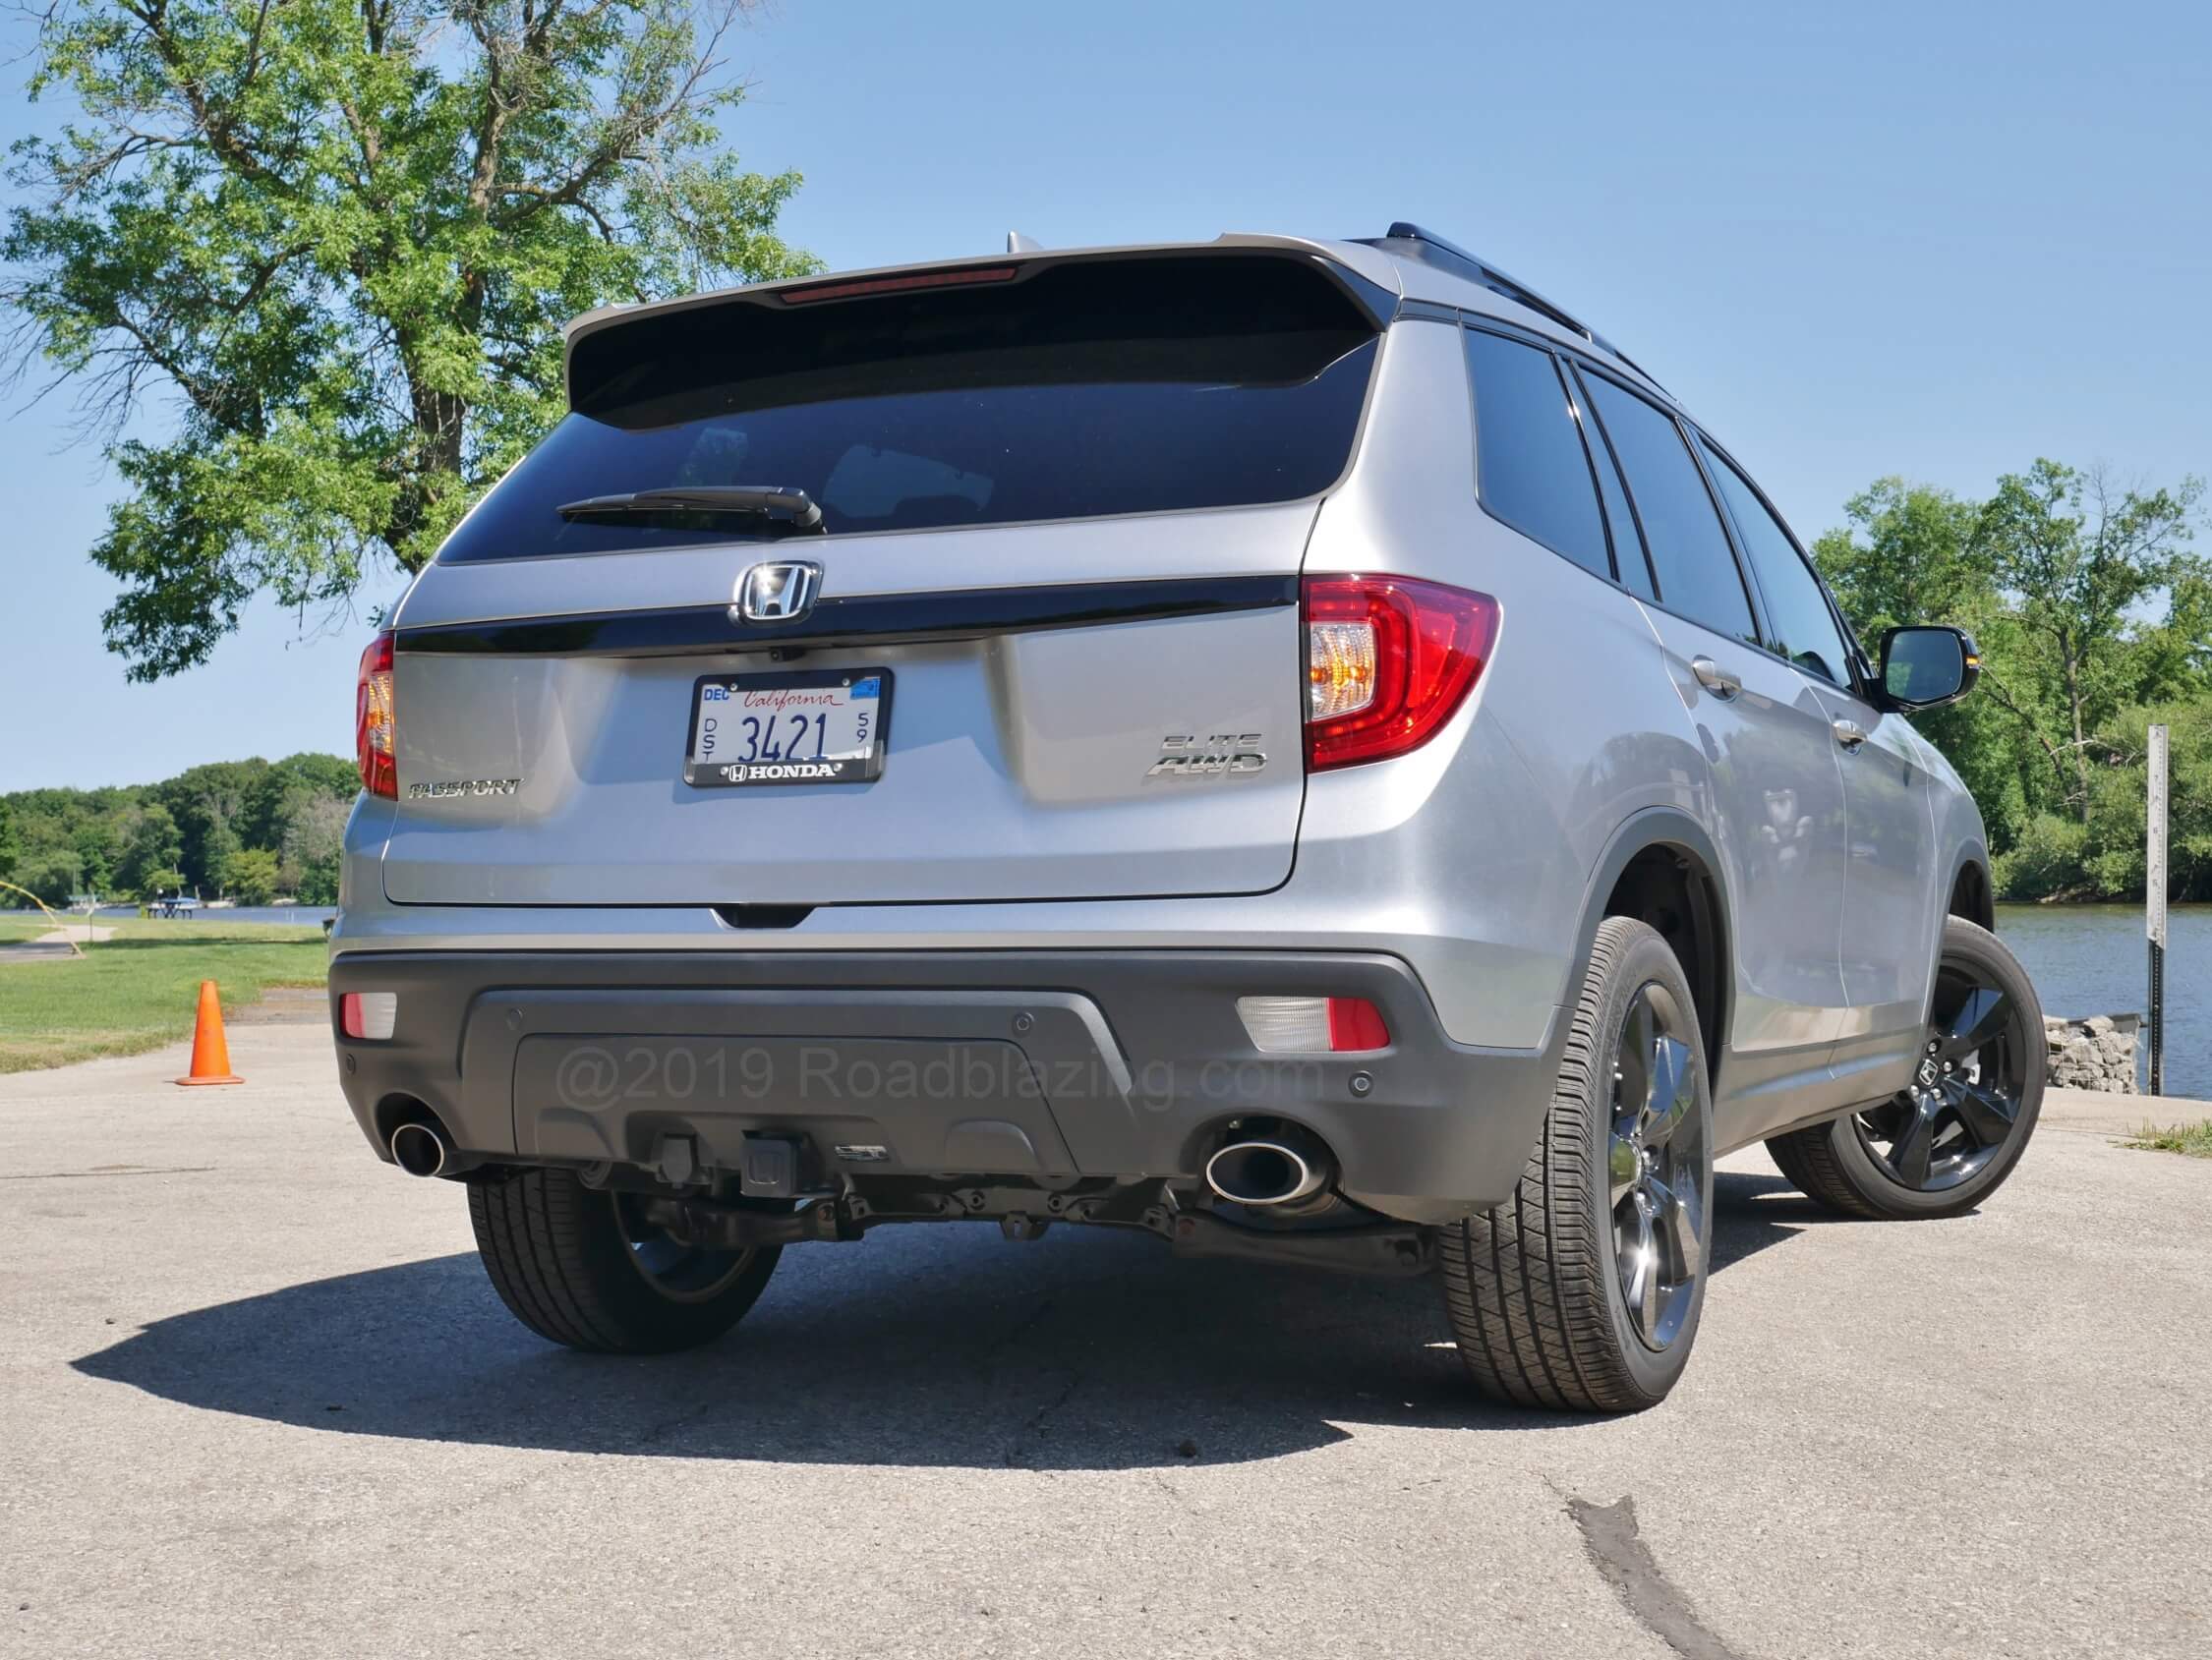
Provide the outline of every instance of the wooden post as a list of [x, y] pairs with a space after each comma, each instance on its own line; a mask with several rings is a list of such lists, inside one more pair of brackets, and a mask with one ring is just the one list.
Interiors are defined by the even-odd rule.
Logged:
[[2146, 880], [2146, 932], [2149, 943], [2148, 1092], [2155, 1096], [2163, 1094], [2164, 961], [2167, 940], [2168, 794], [2168, 726], [2154, 723], [2148, 727]]

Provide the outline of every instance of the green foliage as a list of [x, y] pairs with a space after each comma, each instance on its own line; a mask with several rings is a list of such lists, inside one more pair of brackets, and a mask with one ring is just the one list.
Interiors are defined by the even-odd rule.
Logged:
[[[773, 233], [798, 176], [745, 173], [726, 147], [722, 129], [743, 87], [719, 76], [716, 52], [746, 0], [60, 0], [41, 15], [30, 92], [75, 106], [79, 117], [15, 146], [14, 180], [24, 197], [0, 241], [20, 361], [41, 358], [77, 385], [127, 491], [91, 555], [124, 586], [103, 623], [134, 678], [152, 679], [204, 661], [257, 591], [300, 606], [340, 601], [381, 561], [418, 569], [467, 506], [561, 413], [561, 323], [594, 306], [814, 268]], [[125, 421], [155, 390], [175, 395], [179, 424], [166, 441], [121, 436]], [[187, 863], [204, 880], [209, 854], [197, 845]]]
[[19, 846], [17, 880], [52, 903], [84, 889], [135, 897], [183, 889], [213, 898], [219, 891], [250, 904], [288, 894], [316, 904], [333, 900], [343, 828], [360, 784], [353, 764], [332, 756], [302, 753], [271, 764], [259, 758], [200, 767], [150, 786], [89, 790], [40, 789], [0, 796], [0, 823], [10, 827]]
[[2146, 1120], [2133, 1139], [2123, 1144], [2132, 1149], [2166, 1151], [2193, 1157], [2212, 1159], [2212, 1119], [2192, 1123], [2161, 1126]]
[[2012, 847], [1994, 857], [1993, 880], [2001, 897], [2031, 900], [2066, 897], [2075, 894], [2082, 886], [2089, 835], [2088, 828], [2069, 818], [2044, 812], [2028, 821]]
[[173, 816], [158, 801], [142, 804], [129, 830], [118, 878], [123, 887], [143, 899], [177, 890], [184, 878], [178, 868], [182, 857], [183, 835]]
[[243, 849], [231, 859], [228, 876], [230, 895], [240, 904], [250, 906], [267, 905], [278, 894], [279, 861], [276, 852], [263, 848]]
[[2011, 898], [2136, 897], [2143, 889], [2145, 726], [2158, 719], [2172, 727], [2172, 897], [2212, 897], [2212, 572], [2187, 546], [2203, 486], [2191, 478], [2173, 490], [2121, 488], [2104, 476], [2039, 460], [2026, 474], [2002, 478], [1990, 501], [1977, 505], [1931, 487], [1886, 478], [1846, 505], [1849, 524], [1818, 540], [1814, 554], [1870, 648], [1884, 628], [1908, 621], [1951, 621], [1973, 632], [1984, 661], [1979, 690], [1962, 703], [1915, 716], [1916, 724], [1947, 755], [1980, 804], [1991, 838], [1998, 888]]
[[65, 849], [48, 849], [24, 857], [11, 880], [31, 892], [45, 904], [58, 907], [66, 903], [68, 896], [79, 889], [82, 874], [82, 865], [75, 853]]
[[[2100, 471], [2084, 473], [2040, 459], [2027, 475], [2007, 475], [1979, 515], [1974, 535], [1975, 562], [1986, 568], [2017, 632], [2016, 670], [1993, 680], [1993, 695], [2023, 722], [2058, 773], [2066, 804], [2085, 825], [2092, 814], [2092, 769], [2098, 759], [2111, 759], [2096, 730], [2126, 704], [2153, 701], [2201, 687], [2201, 641], [2187, 638], [2205, 566], [2186, 550], [2190, 514], [2202, 495], [2202, 484], [2190, 478], [2177, 491], [2121, 489]], [[2165, 617], [2147, 622], [2139, 615], [2146, 606], [2162, 606]]]
[[17, 832], [12, 809], [4, 798], [0, 798], [0, 878], [9, 878], [13, 876], [22, 855], [21, 841]]
[[302, 903], [330, 904], [337, 902], [343, 834], [351, 804], [324, 795], [312, 800], [287, 826], [283, 845], [283, 869]]

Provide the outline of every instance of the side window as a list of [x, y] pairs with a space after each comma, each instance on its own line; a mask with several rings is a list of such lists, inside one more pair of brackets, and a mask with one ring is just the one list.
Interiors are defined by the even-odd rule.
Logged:
[[1474, 386], [1479, 492], [1484, 505], [1493, 516], [1608, 580], [1612, 573], [1589, 461], [1551, 356], [1542, 350], [1471, 328], [1464, 335]]
[[1758, 643], [1749, 601], [1712, 495], [1671, 416], [1601, 376], [1587, 377], [1596, 410], [1617, 455], [1647, 542], [1662, 604], [1721, 634]]
[[1712, 474], [1734, 519], [1767, 604], [1771, 627], [1776, 637], [1768, 644], [1802, 669], [1839, 686], [1849, 686], [1848, 653], [1816, 577], [1788, 536], [1741, 474], [1701, 437], [1701, 445], [1710, 461]]
[[1642, 599], [1653, 600], [1657, 597], [1641, 537], [1618, 473], [1617, 464], [1602, 429], [1590, 414], [1589, 396], [1578, 375], [1569, 374], [1570, 390], [1599, 480], [1618, 577], [1625, 587]]

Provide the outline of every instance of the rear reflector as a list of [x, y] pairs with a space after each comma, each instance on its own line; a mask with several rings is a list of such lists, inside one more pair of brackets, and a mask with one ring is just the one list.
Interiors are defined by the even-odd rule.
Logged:
[[1400, 576], [1307, 577], [1302, 589], [1309, 650], [1308, 766], [1314, 771], [1387, 759], [1417, 748], [1452, 717], [1478, 680], [1496, 641], [1501, 606], [1489, 596]]
[[1254, 1048], [1264, 1053], [1348, 1053], [1388, 1048], [1391, 1038], [1380, 1011], [1368, 1000], [1348, 998], [1285, 997], [1248, 997], [1237, 1000], [1238, 1013]]
[[345, 1035], [351, 1038], [378, 1041], [390, 1039], [395, 1028], [397, 1001], [396, 993], [380, 992], [377, 993], [344, 993], [341, 998], [341, 1025]]
[[1020, 274], [1019, 264], [924, 272], [866, 279], [824, 283], [780, 291], [785, 305], [799, 305], [906, 291], [1006, 282]]

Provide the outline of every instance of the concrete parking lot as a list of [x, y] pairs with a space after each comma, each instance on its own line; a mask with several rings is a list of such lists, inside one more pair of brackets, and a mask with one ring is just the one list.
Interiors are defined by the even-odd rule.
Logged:
[[1984, 1214], [1917, 1227], [1831, 1222], [1790, 1192], [1756, 1151], [1725, 1162], [1711, 1298], [1695, 1363], [1669, 1403], [1625, 1421], [1577, 1420], [1492, 1409], [1462, 1387], [1433, 1287], [1316, 1279], [1243, 1264], [1175, 1262], [1151, 1240], [1063, 1229], [1027, 1245], [964, 1225], [886, 1231], [857, 1245], [794, 1248], [749, 1321], [712, 1350], [656, 1362], [581, 1357], [541, 1345], [503, 1313], [476, 1264], [460, 1191], [404, 1179], [371, 1158], [336, 1094], [320, 1030], [273, 1024], [232, 1031], [240, 1089], [175, 1090], [183, 1051], [0, 1079], [0, 1652], [15, 1654], [1474, 1655], [1628, 1656], [2201, 1655], [2212, 1650], [2212, 1163], [2120, 1149], [2096, 1132], [2049, 1128]]

